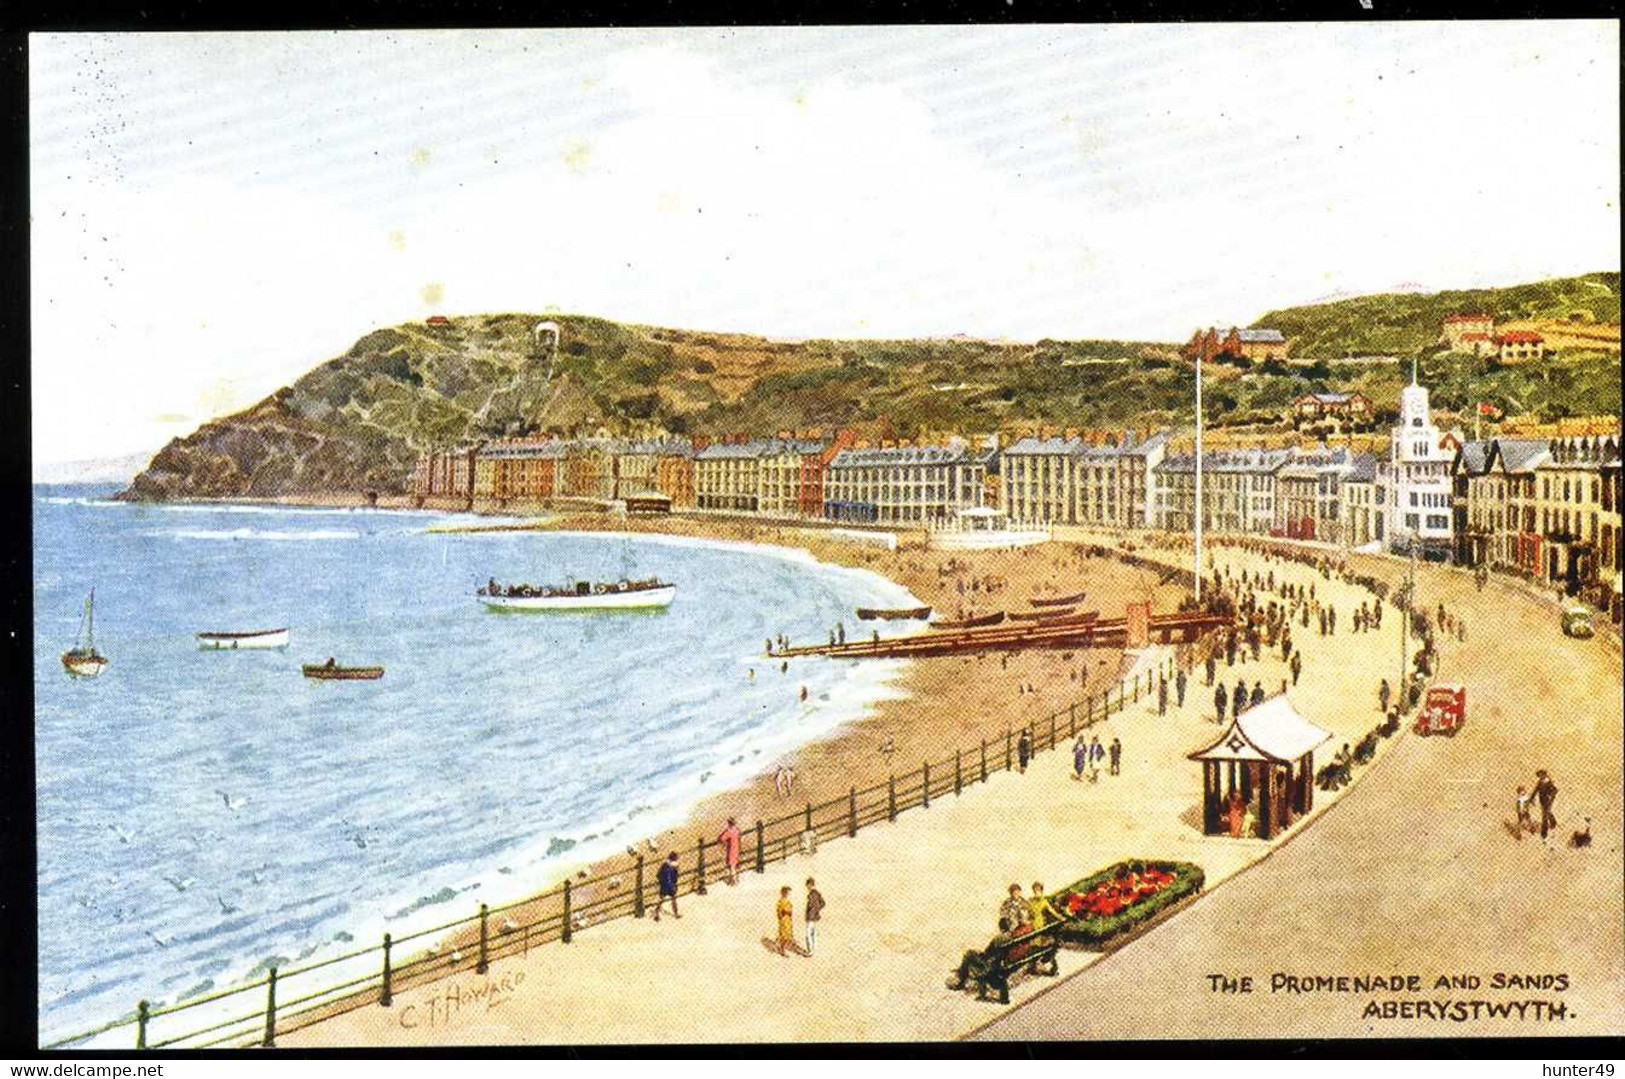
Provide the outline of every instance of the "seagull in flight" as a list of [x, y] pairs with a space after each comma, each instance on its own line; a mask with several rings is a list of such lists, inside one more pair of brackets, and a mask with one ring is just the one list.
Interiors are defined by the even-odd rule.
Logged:
[[222, 913], [227, 915], [238, 912], [240, 908], [234, 905], [228, 904], [221, 896], [217, 895], [216, 899], [222, 910]]
[[195, 882], [195, 878], [189, 878], [179, 879], [166, 875], [161, 878], [169, 883], [179, 892], [183, 892], [189, 889]]
[[161, 938], [151, 930], [147, 930], [147, 934], [159, 948], [167, 948], [173, 940], [173, 936], [168, 940]]
[[239, 810], [247, 804], [248, 800], [246, 796], [239, 796], [234, 798], [223, 791], [217, 790], [214, 792], [220, 796], [227, 809], [234, 812]]
[[133, 834], [119, 825], [113, 824], [109, 824], [107, 828], [116, 834], [122, 844], [130, 844], [133, 838]]

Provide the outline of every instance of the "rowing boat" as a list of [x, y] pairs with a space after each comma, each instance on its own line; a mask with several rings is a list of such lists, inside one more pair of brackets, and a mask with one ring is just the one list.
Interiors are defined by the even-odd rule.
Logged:
[[1001, 611], [986, 615], [973, 617], [967, 619], [947, 621], [931, 621], [930, 628], [937, 630], [955, 630], [975, 628], [997, 625], [1005, 619], [1005, 612]]
[[321, 665], [306, 664], [302, 666], [302, 674], [307, 678], [322, 680], [375, 680], [381, 678], [384, 672], [384, 667], [340, 667], [330, 663]]
[[1024, 612], [1013, 611], [1008, 614], [1011, 619], [1021, 621], [1045, 621], [1069, 617], [1075, 608], [1067, 607], [1065, 608], [1041, 609], [1036, 611]]
[[1080, 591], [1074, 594], [1052, 597], [1032, 597], [1029, 601], [1032, 606], [1041, 607], [1073, 606], [1083, 601], [1088, 593]]
[[891, 609], [858, 607], [856, 611], [858, 618], [866, 620], [922, 620], [928, 618], [932, 609], [929, 605], [912, 608], [897, 608]]

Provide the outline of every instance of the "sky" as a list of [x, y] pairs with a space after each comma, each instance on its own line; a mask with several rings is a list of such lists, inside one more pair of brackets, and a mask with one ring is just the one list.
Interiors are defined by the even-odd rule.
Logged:
[[1182, 340], [1199, 324], [1248, 324], [1268, 309], [1348, 294], [1504, 284], [1620, 267], [1617, 22], [1463, 23], [34, 35], [30, 42], [33, 449], [37, 465], [146, 452], [286, 385], [376, 327], [443, 313], [567, 312], [649, 324], [795, 337], [973, 336]]

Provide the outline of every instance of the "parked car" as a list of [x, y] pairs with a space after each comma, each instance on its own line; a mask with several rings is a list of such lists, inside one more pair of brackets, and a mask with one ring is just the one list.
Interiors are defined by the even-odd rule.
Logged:
[[1590, 638], [1594, 631], [1591, 622], [1591, 613], [1589, 609], [1580, 605], [1570, 605], [1563, 610], [1561, 623], [1563, 631], [1568, 636], [1578, 638]]

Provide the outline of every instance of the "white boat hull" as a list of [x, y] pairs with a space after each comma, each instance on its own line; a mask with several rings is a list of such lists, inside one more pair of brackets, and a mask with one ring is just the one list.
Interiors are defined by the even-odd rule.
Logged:
[[290, 635], [288, 628], [251, 633], [227, 634], [200, 633], [196, 635], [199, 650], [224, 650], [277, 649], [289, 647]]
[[609, 592], [596, 594], [547, 596], [478, 596], [479, 600], [491, 611], [545, 611], [574, 612], [604, 610], [656, 609], [668, 607], [674, 599], [676, 588], [672, 585], [629, 592]]
[[104, 657], [93, 657], [75, 658], [63, 657], [64, 669], [72, 676], [80, 678], [93, 678], [98, 676], [109, 663]]

